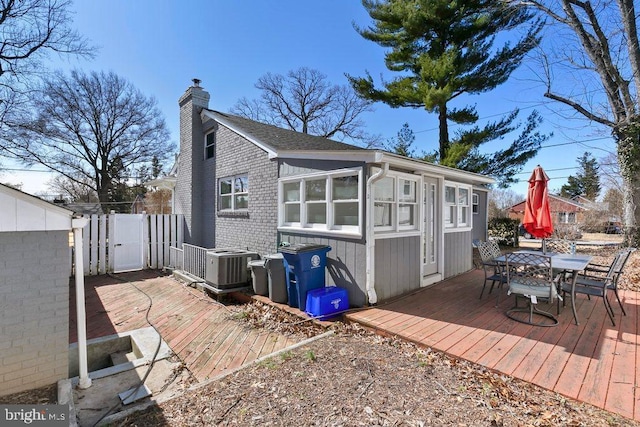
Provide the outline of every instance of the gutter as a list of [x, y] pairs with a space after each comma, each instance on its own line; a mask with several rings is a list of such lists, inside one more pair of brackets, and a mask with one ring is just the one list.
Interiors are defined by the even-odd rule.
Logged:
[[369, 304], [377, 304], [377, 295], [375, 289], [375, 261], [374, 263], [375, 249], [374, 224], [372, 212], [373, 212], [372, 186], [375, 182], [380, 180], [385, 177], [389, 170], [389, 163], [383, 163], [380, 171], [369, 177], [366, 183], [366, 270], [366, 289]]

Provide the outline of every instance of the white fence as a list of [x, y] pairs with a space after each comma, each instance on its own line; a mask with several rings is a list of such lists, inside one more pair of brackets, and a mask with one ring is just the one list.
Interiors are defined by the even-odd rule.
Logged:
[[[184, 219], [183, 215], [152, 215], [142, 214], [142, 239], [140, 243], [143, 259], [143, 268], [161, 268], [170, 264], [170, 247], [182, 247]], [[83, 231], [84, 265], [84, 275], [99, 275], [114, 271], [114, 249], [117, 244], [114, 237], [113, 226], [117, 214], [97, 215], [86, 216], [90, 221]]]

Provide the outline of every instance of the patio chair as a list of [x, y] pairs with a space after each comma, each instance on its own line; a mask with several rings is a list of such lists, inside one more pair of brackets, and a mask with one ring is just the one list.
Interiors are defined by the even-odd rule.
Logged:
[[[544, 254], [575, 254], [575, 241], [568, 240], [564, 239], [543, 239], [542, 244], [542, 249]], [[560, 280], [564, 280], [567, 271], [556, 269], [553, 270], [554, 278]]]
[[498, 244], [493, 241], [485, 241], [483, 242], [478, 242], [476, 245], [480, 255], [485, 276], [483, 287], [480, 296], [481, 299], [488, 282], [491, 281], [491, 286], [489, 290], [489, 294], [491, 293], [496, 282], [499, 284], [499, 289], [501, 289], [504, 282], [506, 282], [506, 277], [504, 274], [503, 263], [498, 262], [494, 259], [501, 256], [502, 254]]
[[[551, 303], [558, 297], [558, 292], [554, 278], [551, 260], [549, 255], [530, 253], [508, 253], [506, 257], [506, 272], [509, 294], [515, 294], [515, 306], [505, 312], [508, 317], [519, 322], [537, 326], [556, 326], [558, 322], [557, 318], [551, 313], [538, 309], [537, 305], [539, 300], [545, 300]], [[526, 307], [520, 307], [517, 300], [523, 297], [527, 299], [528, 303]], [[516, 313], [528, 313], [527, 318]]]
[[575, 253], [575, 241], [568, 240], [562, 239], [543, 239], [542, 244], [543, 253], [557, 253], [566, 254]]
[[[614, 313], [607, 296], [607, 291], [613, 291], [620, 306], [622, 312], [626, 317], [626, 313], [618, 292], [618, 281], [630, 256], [635, 250], [635, 248], [626, 248], [617, 252], [612, 262], [609, 266], [594, 263], [589, 265], [582, 274], [576, 277], [575, 294], [586, 294], [590, 299], [590, 296], [595, 296], [603, 298], [606, 309], [614, 327], [615, 326]], [[571, 292], [571, 283], [564, 283], [562, 287], [563, 295]]]

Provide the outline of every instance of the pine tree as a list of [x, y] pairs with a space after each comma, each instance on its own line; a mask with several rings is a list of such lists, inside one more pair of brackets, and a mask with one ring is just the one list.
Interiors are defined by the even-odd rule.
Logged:
[[[376, 87], [370, 74], [363, 78], [347, 76], [356, 92], [365, 99], [383, 102], [393, 107], [422, 108], [439, 116], [439, 147], [434, 157], [442, 164], [479, 172], [492, 173], [504, 187], [513, 180], [513, 174], [520, 171], [525, 162], [533, 157], [547, 136], [535, 131], [541, 120], [536, 112], [530, 115], [521, 134], [508, 148], [489, 155], [480, 153], [479, 145], [505, 136], [521, 126], [517, 121], [518, 111], [514, 111], [502, 119], [481, 127], [474, 124], [480, 119], [475, 107], [471, 105], [461, 108], [450, 108], [448, 103], [464, 94], [480, 94], [491, 90], [504, 83], [530, 50], [538, 45], [541, 23], [525, 9], [513, 7], [506, 3], [489, 0], [464, 0], [453, 2], [446, 0], [363, 0], [363, 4], [374, 23], [370, 27], [356, 29], [364, 38], [372, 41], [387, 49], [385, 64], [390, 71], [400, 73], [399, 77], [384, 83], [382, 89]], [[515, 28], [525, 28], [527, 33], [513, 44], [507, 42], [499, 47], [494, 46], [495, 38], [502, 32], [512, 33]], [[452, 139], [449, 133], [449, 123], [474, 127], [457, 133]]]
[[401, 155], [407, 157], [414, 157], [415, 150], [412, 146], [415, 141], [415, 137], [414, 133], [410, 128], [408, 123], [404, 123], [402, 127], [394, 138], [391, 138], [385, 146], [385, 149], [393, 153]]
[[569, 176], [567, 180], [567, 184], [563, 185], [560, 190], [560, 194], [565, 197], [583, 196], [592, 201], [596, 201], [601, 189], [599, 173], [599, 167], [596, 159], [589, 152], [585, 152], [578, 160], [579, 165], [579, 169], [575, 176]]

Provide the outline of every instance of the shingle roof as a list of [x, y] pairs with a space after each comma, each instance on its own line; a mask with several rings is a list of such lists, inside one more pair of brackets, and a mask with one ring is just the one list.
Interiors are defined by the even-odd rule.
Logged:
[[282, 150], [315, 150], [319, 151], [354, 150], [367, 150], [367, 149], [321, 137], [302, 133], [262, 123], [249, 119], [212, 110], [208, 110], [222, 118], [226, 122], [237, 130], [247, 134], [267, 145], [271, 146], [275, 151]]

